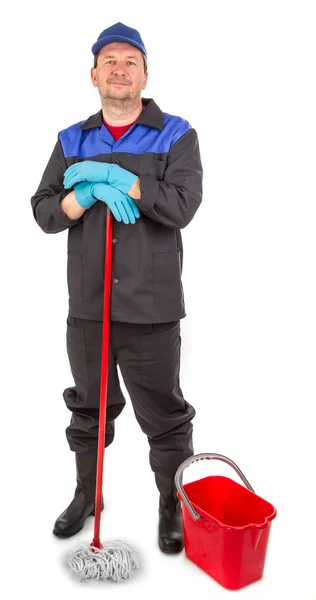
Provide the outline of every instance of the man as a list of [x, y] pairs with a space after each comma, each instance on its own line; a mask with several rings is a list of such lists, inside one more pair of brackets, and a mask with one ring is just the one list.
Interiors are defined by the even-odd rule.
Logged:
[[158, 540], [162, 551], [172, 553], [181, 551], [183, 547], [181, 512], [174, 485], [174, 475], [180, 463], [193, 454], [192, 425], [195, 409], [184, 399], [179, 382], [180, 356], [180, 319], [186, 316], [181, 278], [183, 253], [180, 230], [191, 221], [202, 200], [202, 169], [196, 132], [185, 119], [162, 112], [153, 100], [140, 97], [147, 84], [147, 52], [139, 33], [120, 22], [102, 31], [92, 50], [95, 59], [90, 77], [100, 96], [102, 109], [96, 114], [59, 132], [56, 144], [37, 191], [31, 200], [34, 217], [45, 233], [56, 233], [68, 229], [68, 267], [69, 312], [67, 320], [67, 350], [75, 385], [64, 390], [63, 397], [72, 415], [66, 434], [70, 449], [75, 452], [77, 484], [73, 500], [55, 522], [53, 533], [60, 537], [72, 536], [82, 529], [86, 518], [94, 513], [100, 386], [105, 228], [106, 210], [108, 204], [114, 217], [107, 421], [105, 448], [114, 440], [114, 422], [123, 409], [126, 401], [120, 388], [117, 370], [118, 365], [131, 400], [137, 421], [148, 438], [150, 448], [149, 459], [160, 494]]

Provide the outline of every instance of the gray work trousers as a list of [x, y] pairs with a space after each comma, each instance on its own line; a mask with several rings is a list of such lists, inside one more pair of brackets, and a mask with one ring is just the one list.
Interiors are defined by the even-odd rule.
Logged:
[[[151, 324], [137, 324], [112, 321], [110, 327], [109, 360], [105, 448], [113, 442], [115, 431], [115, 421], [127, 403], [120, 387], [117, 369], [118, 364], [125, 385], [131, 400], [136, 418], [149, 443], [149, 462], [152, 470], [166, 477], [172, 477], [178, 467], [185, 459], [194, 454], [192, 438], [192, 420], [195, 415], [195, 409], [184, 399], [179, 382], [181, 336], [180, 335], [180, 320], [167, 323]], [[102, 349], [102, 321], [93, 321], [67, 316], [67, 350], [71, 369], [75, 385], [64, 389], [63, 396], [67, 407], [72, 413], [70, 425], [66, 429], [66, 436], [71, 450], [81, 454], [97, 449], [99, 421], [101, 355]]]

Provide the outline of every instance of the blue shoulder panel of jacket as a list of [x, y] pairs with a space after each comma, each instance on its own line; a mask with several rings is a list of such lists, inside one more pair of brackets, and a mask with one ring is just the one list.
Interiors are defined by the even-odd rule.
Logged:
[[65, 158], [74, 156], [80, 159], [115, 152], [124, 152], [136, 154], [143, 154], [147, 152], [154, 153], [168, 153], [172, 145], [191, 128], [190, 123], [180, 117], [171, 115], [164, 113], [164, 126], [162, 130], [142, 124], [135, 124], [116, 142], [104, 124], [101, 128], [97, 127], [85, 130], [80, 129], [81, 125], [86, 122], [86, 119], [75, 124], [59, 132], [59, 137], [63, 150]]

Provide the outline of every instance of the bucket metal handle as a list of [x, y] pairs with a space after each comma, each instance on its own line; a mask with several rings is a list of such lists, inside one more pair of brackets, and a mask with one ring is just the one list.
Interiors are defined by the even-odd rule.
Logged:
[[219, 454], [211, 453], [200, 453], [192, 456], [186, 459], [179, 467], [175, 475], [175, 485], [180, 495], [195, 521], [201, 517], [196, 511], [190, 502], [186, 493], [183, 488], [183, 473], [186, 468], [195, 462], [205, 459], [207, 460], [214, 459], [220, 460], [226, 463], [234, 469], [240, 477], [248, 489], [254, 492], [252, 487], [242, 472], [236, 464], [232, 460], [225, 456]]

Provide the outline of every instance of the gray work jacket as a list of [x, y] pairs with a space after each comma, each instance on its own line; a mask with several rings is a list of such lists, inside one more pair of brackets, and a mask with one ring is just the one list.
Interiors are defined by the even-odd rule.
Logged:
[[141, 213], [135, 224], [124, 224], [113, 219], [113, 242], [111, 300], [111, 320], [135, 323], [155, 323], [177, 320], [186, 316], [182, 282], [183, 250], [180, 230], [190, 223], [202, 200], [202, 168], [197, 133], [186, 120], [161, 111], [153, 100], [142, 98], [145, 108], [136, 121], [122, 137], [116, 142], [103, 122], [102, 111], [59, 132], [56, 144], [35, 195], [30, 199], [35, 219], [45, 233], [56, 233], [68, 229], [68, 252], [67, 275], [69, 298], [69, 314], [73, 317], [96, 320], [103, 320], [103, 290], [106, 208], [102, 201], [98, 201], [77, 220], [71, 219], [61, 211], [60, 201], [71, 191], [63, 188], [63, 174], [71, 164], [84, 160], [92, 160], [117, 164], [140, 177], [141, 197], [137, 204]]

